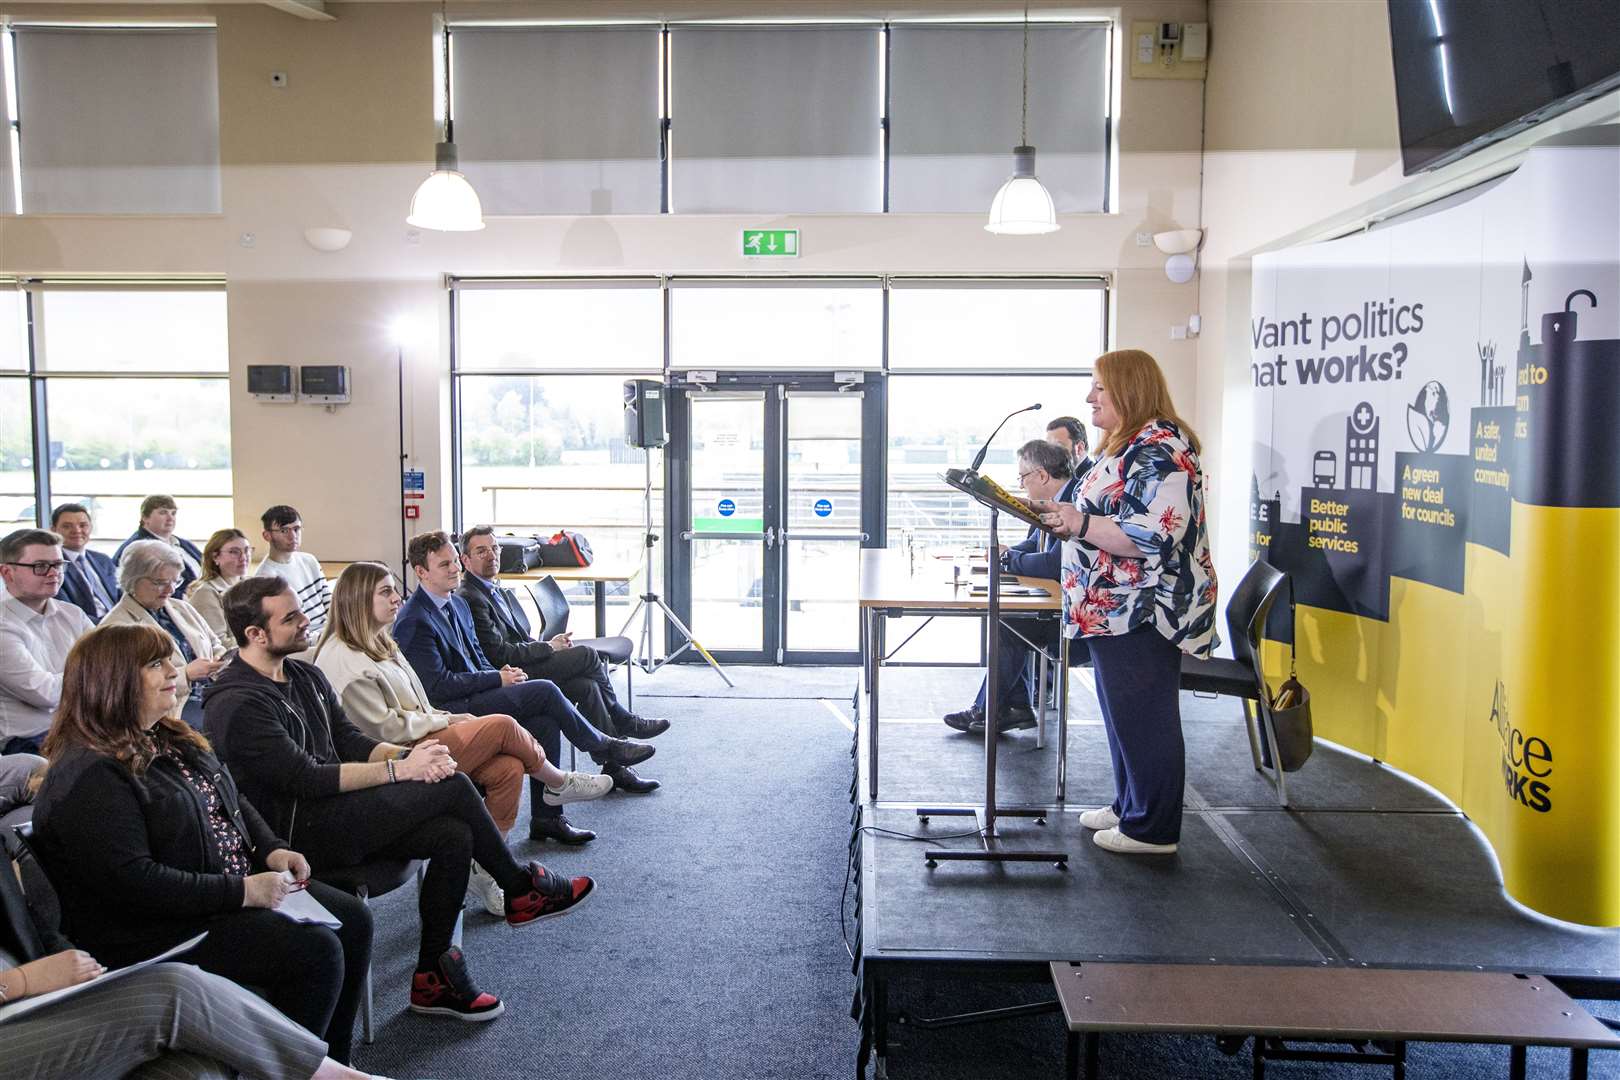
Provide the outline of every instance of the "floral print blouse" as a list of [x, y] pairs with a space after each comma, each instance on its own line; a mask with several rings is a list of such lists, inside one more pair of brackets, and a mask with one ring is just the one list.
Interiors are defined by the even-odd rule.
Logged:
[[1203, 475], [1199, 458], [1174, 422], [1155, 420], [1145, 425], [1117, 455], [1100, 457], [1082, 479], [1074, 498], [1080, 510], [1113, 520], [1142, 551], [1142, 558], [1116, 556], [1073, 537], [1064, 543], [1062, 559], [1065, 634], [1088, 637], [1122, 635], [1149, 624], [1185, 653], [1206, 658], [1219, 642], [1215, 627], [1216, 578], [1207, 536]]
[[185, 782], [202, 798], [206, 809], [209, 842], [220, 859], [227, 874], [246, 877], [253, 872], [246, 842], [226, 811], [218, 790], [206, 772], [196, 769], [173, 747], [165, 746], [162, 752], [177, 768]]

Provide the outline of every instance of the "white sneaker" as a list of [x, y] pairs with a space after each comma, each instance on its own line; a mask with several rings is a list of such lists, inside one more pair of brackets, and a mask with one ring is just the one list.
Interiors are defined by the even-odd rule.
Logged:
[[1116, 828], [1110, 828], [1094, 833], [1093, 840], [1096, 845], [1111, 852], [1129, 854], [1171, 854], [1176, 852], [1178, 844], [1156, 844], [1136, 840], [1125, 835]]
[[1101, 808], [1085, 811], [1079, 815], [1079, 822], [1085, 828], [1099, 831], [1116, 827], [1119, 823], [1119, 818], [1109, 805]]
[[475, 862], [472, 864], [468, 887], [468, 893], [476, 899], [488, 914], [504, 917], [506, 911], [504, 893], [491, 875]]
[[612, 776], [598, 773], [569, 772], [565, 774], [566, 780], [560, 788], [545, 787], [542, 800], [547, 806], [560, 806], [572, 803], [593, 800], [603, 797], [613, 789], [614, 783]]

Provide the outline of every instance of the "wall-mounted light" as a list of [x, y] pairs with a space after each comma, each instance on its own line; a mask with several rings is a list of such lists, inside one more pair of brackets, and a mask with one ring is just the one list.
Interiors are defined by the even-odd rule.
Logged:
[[1181, 229], [1155, 233], [1152, 239], [1156, 248], [1168, 256], [1165, 266], [1166, 275], [1172, 282], [1180, 284], [1191, 280], [1196, 270], [1196, 254], [1203, 237], [1203, 229]]
[[344, 228], [343, 227], [312, 227], [304, 230], [304, 238], [309, 245], [319, 251], [326, 253], [335, 253], [347, 247], [352, 238], [352, 231]]

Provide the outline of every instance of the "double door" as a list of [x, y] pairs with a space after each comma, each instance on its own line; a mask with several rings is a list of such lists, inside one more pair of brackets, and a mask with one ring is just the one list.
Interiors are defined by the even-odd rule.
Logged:
[[712, 382], [677, 387], [670, 393], [669, 514], [670, 601], [700, 643], [723, 661], [765, 663], [852, 663], [858, 659], [859, 621], [857, 598], [860, 547], [881, 546], [882, 386], [874, 382], [836, 384], [829, 376], [757, 376], [714, 374]]

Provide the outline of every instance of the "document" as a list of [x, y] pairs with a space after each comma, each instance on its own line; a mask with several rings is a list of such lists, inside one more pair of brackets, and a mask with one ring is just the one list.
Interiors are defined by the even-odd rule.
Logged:
[[54, 991], [30, 997], [0, 1007], [0, 1025], [44, 1006], [73, 997], [87, 990], [119, 979], [148, 967], [171, 959], [192, 949], [208, 935], [204, 932], [171, 948], [160, 955], [120, 968], [108, 971], [93, 979]]
[[950, 468], [940, 477], [949, 485], [969, 495], [982, 504], [1051, 533], [1051, 529], [1042, 522], [1040, 515], [1033, 511], [1025, 500], [1008, 492], [992, 479], [972, 471]]
[[297, 882], [289, 871], [282, 871], [283, 879], [294, 887], [273, 910], [277, 913], [297, 923], [323, 925], [333, 929], [341, 928], [342, 922], [337, 918], [306, 890], [307, 882]]

